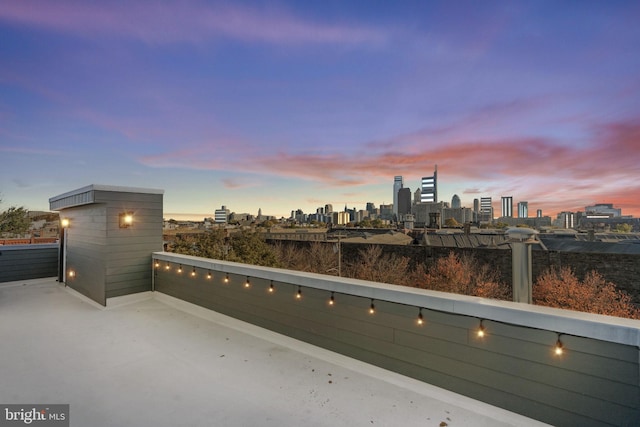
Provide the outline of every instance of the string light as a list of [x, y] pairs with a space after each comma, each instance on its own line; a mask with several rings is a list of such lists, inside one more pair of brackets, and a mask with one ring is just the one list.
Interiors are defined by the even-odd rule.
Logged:
[[485, 328], [483, 324], [483, 320], [481, 318], [479, 327], [477, 331], [477, 335], [479, 338], [483, 338], [484, 337], [486, 332]]
[[207, 279], [211, 279], [212, 278], [212, 274], [210, 270], [209, 270], [207, 274]]
[[422, 307], [421, 309], [420, 307], [419, 312], [417, 319], [417, 324], [421, 326], [422, 325], [424, 324], [424, 320], [422, 312]]
[[375, 312], [375, 308], [374, 301], [375, 300], [371, 299], [371, 302], [369, 310], [369, 314], [374, 314]]
[[331, 295], [329, 299], [328, 304], [332, 306], [335, 304], [334, 292], [331, 292]]
[[179, 264], [178, 273], [182, 273], [182, 265], [180, 265]]
[[300, 286], [298, 286], [298, 289], [296, 295], [296, 299], [301, 299], [302, 297], [302, 291]]
[[168, 270], [170, 269], [170, 263], [168, 262], [167, 261], [165, 269]]
[[227, 273], [224, 279], [224, 283], [229, 283], [229, 274]]
[[155, 261], [155, 268], [158, 268], [160, 265], [159, 261]]
[[191, 273], [192, 278], [193, 277], [197, 276], [196, 275], [196, 271], [194, 266]]
[[245, 288], [249, 288], [251, 286], [250, 284], [250, 280], [248, 276], [244, 285]]
[[560, 334], [558, 334], [557, 342], [556, 343], [554, 349], [554, 354], [558, 356], [561, 356], [564, 352], [564, 348], [562, 343], [560, 339]]
[[274, 283], [273, 285], [273, 280], [271, 280], [270, 283], [268, 291], [271, 293], [273, 293], [275, 290]]

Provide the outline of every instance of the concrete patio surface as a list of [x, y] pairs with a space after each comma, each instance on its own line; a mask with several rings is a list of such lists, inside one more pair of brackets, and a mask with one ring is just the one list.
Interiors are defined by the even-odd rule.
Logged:
[[0, 284], [0, 404], [70, 404], [70, 425], [78, 427], [109, 426], [376, 426], [538, 426], [544, 424], [477, 401], [254, 326], [157, 293], [147, 293], [110, 300], [108, 308], [101, 307], [60, 284], [52, 278]]

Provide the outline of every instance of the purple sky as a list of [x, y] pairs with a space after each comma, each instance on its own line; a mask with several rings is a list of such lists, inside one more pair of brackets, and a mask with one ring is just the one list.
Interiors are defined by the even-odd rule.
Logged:
[[613, 203], [627, 214], [640, 215], [640, 3], [636, 1], [531, 1], [278, 2], [132, 1], [0, 1], [0, 210], [19, 204], [33, 210], [47, 210], [48, 198], [92, 183], [165, 189], [165, 217], [191, 216], [200, 220], [224, 204], [232, 211], [287, 216], [295, 208], [310, 213], [327, 203], [364, 209], [366, 202], [392, 203], [393, 176], [401, 175], [412, 192], [438, 163], [440, 200], [450, 201], [456, 193], [469, 208], [476, 197], [492, 196], [498, 210], [501, 195], [528, 202], [530, 214], [541, 208], [546, 216], [596, 203]]

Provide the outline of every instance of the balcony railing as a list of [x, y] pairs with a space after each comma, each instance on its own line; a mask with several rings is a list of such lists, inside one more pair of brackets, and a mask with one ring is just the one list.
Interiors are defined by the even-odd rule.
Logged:
[[640, 425], [640, 388], [639, 371], [640, 321], [549, 308], [301, 272], [254, 266], [176, 254], [158, 252], [153, 254], [154, 290], [301, 340], [554, 425]]

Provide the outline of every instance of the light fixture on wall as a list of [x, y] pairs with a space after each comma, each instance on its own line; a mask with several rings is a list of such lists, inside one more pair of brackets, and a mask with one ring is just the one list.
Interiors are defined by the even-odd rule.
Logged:
[[119, 227], [122, 228], [128, 228], [132, 226], [133, 222], [133, 213], [131, 212], [124, 212], [119, 214]]
[[68, 277], [70, 278], [74, 278], [76, 276], [76, 272], [73, 270], [69, 270], [68, 273]]
[[70, 224], [70, 222], [69, 218], [62, 218], [60, 222], [62, 228], [68, 228]]
[[554, 354], [558, 356], [560, 356], [564, 353], [564, 349], [563, 344], [560, 339], [560, 334], [558, 334], [558, 336], [554, 349]]
[[483, 320], [481, 318], [479, 326], [477, 330], [477, 336], [480, 338], [484, 338], [486, 333], [486, 330], [483, 324]]

